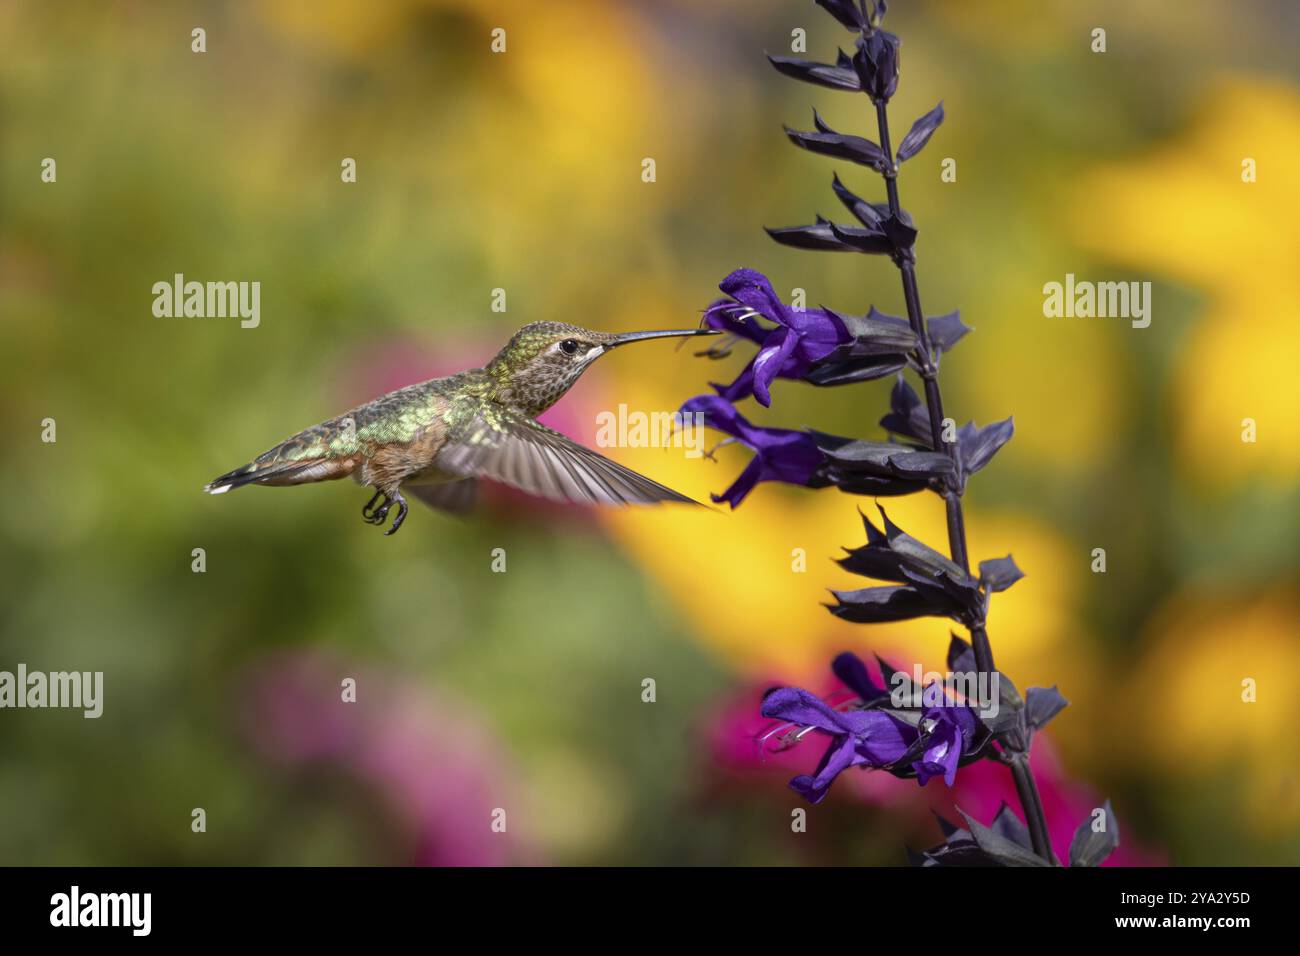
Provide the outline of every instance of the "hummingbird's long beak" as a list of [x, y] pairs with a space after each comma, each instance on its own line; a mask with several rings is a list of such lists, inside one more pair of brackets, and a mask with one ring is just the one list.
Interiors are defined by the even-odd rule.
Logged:
[[605, 350], [632, 342], [671, 337], [683, 337], [718, 334], [718, 330], [703, 328], [696, 328], [687, 330], [672, 330], [636, 332], [619, 334], [614, 336], [604, 344]]

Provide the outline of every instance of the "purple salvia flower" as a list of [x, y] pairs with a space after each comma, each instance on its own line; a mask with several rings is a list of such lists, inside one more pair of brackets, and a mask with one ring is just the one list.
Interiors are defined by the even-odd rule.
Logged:
[[[968, 705], [945, 700], [943, 705], [930, 706], [922, 714], [921, 727], [925, 738], [922, 742], [924, 749], [920, 758], [912, 763], [912, 769], [916, 771], [919, 784], [923, 786], [933, 776], [943, 776], [947, 785], [952, 786], [960, 759], [972, 752], [978, 740], [979, 725], [976, 715]], [[851, 652], [843, 652], [832, 661], [832, 669], [837, 678], [864, 702], [869, 704], [889, 696], [889, 692], [873, 680], [869, 669], [861, 659]], [[930, 691], [937, 691], [939, 687], [932, 685]], [[918, 735], [912, 732], [912, 740]]]
[[[771, 404], [770, 386], [776, 378], [799, 379], [806, 375], [814, 365], [851, 340], [852, 336], [839, 316], [827, 309], [795, 309], [782, 302], [765, 276], [755, 270], [742, 269], [732, 272], [719, 286], [729, 298], [716, 301], [705, 311], [704, 322], [707, 327], [725, 331], [754, 342], [760, 347], [758, 353], [736, 380], [727, 386], [713, 386], [728, 402], [736, 402], [752, 395], [765, 407]], [[760, 317], [776, 325], [769, 329], [759, 322]]]
[[920, 759], [913, 763], [919, 784], [924, 786], [931, 777], [942, 776], [949, 788], [953, 785], [959, 761], [965, 752], [969, 750], [977, 732], [978, 722], [974, 713], [967, 705], [951, 704], [927, 708], [922, 718], [922, 727], [928, 727], [925, 749]]
[[865, 703], [870, 703], [880, 698], [889, 696], [888, 691], [877, 685], [870, 675], [870, 671], [862, 660], [851, 652], [843, 652], [836, 657], [832, 663], [832, 671], [839, 680]]
[[720, 495], [711, 495], [715, 503], [726, 501], [734, 509], [760, 481], [778, 481], [810, 487], [820, 487], [827, 482], [820, 473], [825, 459], [811, 435], [803, 431], [755, 426], [750, 423], [724, 398], [711, 395], [700, 395], [687, 401], [680, 410], [683, 416], [702, 413], [705, 426], [726, 434], [755, 452], [754, 458], [728, 489]]
[[882, 711], [851, 710], [839, 712], [808, 691], [796, 688], [781, 688], [770, 693], [763, 702], [762, 712], [764, 716], [815, 729], [833, 738], [813, 775], [800, 775], [790, 780], [790, 786], [812, 803], [818, 803], [824, 798], [835, 778], [846, 769], [857, 766], [884, 767], [900, 759], [915, 738], [915, 730]]

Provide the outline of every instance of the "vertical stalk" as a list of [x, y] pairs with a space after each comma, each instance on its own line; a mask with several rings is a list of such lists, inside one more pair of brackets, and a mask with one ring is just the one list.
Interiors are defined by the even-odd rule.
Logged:
[[[1057, 863], [1051, 847], [1040, 795], [1028, 759], [1028, 755], [1024, 753], [1017, 753], [1012, 756], [1009, 764], [1021, 804], [1025, 808], [1032, 845], [1036, 854], [1044, 858], [1050, 863]], [[1037, 812], [1028, 812], [1032, 806]]]
[[[923, 381], [933, 449], [945, 451], [959, 468], [959, 453], [956, 444], [943, 441], [943, 405], [932, 347], [920, 302], [913, 254], [910, 249], [894, 259], [901, 276], [909, 324], [918, 341], [918, 370]], [[1011, 753], [1007, 762], [1011, 770], [1029, 830], [1034, 853], [1051, 864], [1056, 862], [1051, 848], [1042, 802], [1026, 754]], [[943, 493], [951, 555], [955, 563], [970, 573], [960, 489], [955, 485], [945, 483]], [[884, 175], [889, 206], [894, 219], [902, 218], [897, 183], [897, 169], [890, 140], [886, 104], [883, 100], [875, 103], [880, 144], [890, 164]], [[991, 646], [985, 627], [980, 623], [970, 629], [972, 649], [979, 674], [991, 674], [994, 668]]]
[[[932, 348], [921, 305], [913, 257], [910, 252], [896, 261], [901, 276], [909, 324], [918, 341], [919, 372], [922, 378], [930, 423], [932, 446], [936, 451], [944, 450], [958, 466], [956, 444], [943, 441], [943, 405]], [[969, 572], [969, 563], [960, 493], [955, 487], [944, 486], [944, 496], [951, 557], [963, 570]], [[901, 209], [897, 185], [897, 170], [890, 140], [886, 104], [882, 101], [875, 104], [881, 146], [891, 166], [884, 175], [891, 214], [900, 219]], [[994, 670], [991, 647], [984, 627], [972, 628], [972, 646], [978, 671], [987, 674]]]

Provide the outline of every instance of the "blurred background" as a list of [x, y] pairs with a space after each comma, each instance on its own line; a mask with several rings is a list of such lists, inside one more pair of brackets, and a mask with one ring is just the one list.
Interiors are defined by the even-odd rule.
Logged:
[[[842, 649], [941, 668], [949, 631], [939, 619], [866, 629], [835, 620], [821, 606], [826, 588], [860, 586], [830, 560], [862, 539], [858, 497], [764, 484], [735, 513], [661, 509], [597, 514], [499, 494], [467, 522], [414, 507], [402, 534], [388, 539], [359, 520], [366, 494], [349, 482], [206, 497], [201, 485], [293, 432], [389, 389], [485, 361], [520, 324], [550, 318], [611, 330], [692, 326], [728, 271], [750, 266], [838, 311], [904, 310], [894, 267], [878, 257], [817, 255], [776, 246], [760, 230], [839, 213], [830, 175], [877, 199], [875, 176], [790, 147], [780, 124], [808, 129], [813, 105], [837, 129], [871, 135], [865, 99], [783, 79], [763, 60], [806, 30], [809, 59], [829, 60], [850, 36], [809, 1], [478, 2], [5, 3], [0, 8], [0, 417], [9, 439], [0, 472], [0, 669], [104, 671], [104, 716], [47, 710], [0, 711], [0, 861], [9, 864], [646, 864], [903, 863], [903, 846], [938, 842], [930, 807], [990, 816], [1012, 792], [1002, 767], [972, 767], [954, 789], [847, 773], [796, 835], [786, 778], [817, 763], [819, 741], [761, 760], [753, 740], [762, 690], [779, 682], [833, 690], [828, 661]], [[998, 663], [1021, 687], [1057, 684], [1071, 703], [1033, 753], [1058, 847], [1103, 795], [1116, 807], [1127, 864], [1300, 863], [1299, 699], [1285, 685], [1300, 668], [1300, 389], [1300, 272], [1300, 72], [1294, 56], [1300, 11], [1290, 2], [895, 2], [886, 24], [903, 38], [902, 81], [890, 112], [898, 132], [942, 98], [949, 119], [899, 181], [920, 230], [918, 274], [928, 314], [957, 310], [975, 330], [942, 365], [946, 408], [959, 421], [1015, 417], [1016, 437], [967, 492], [972, 557], [1013, 555], [1028, 577], [994, 603], [990, 627]], [[747, 353], [718, 365], [658, 342], [603, 359], [546, 419], [591, 446], [601, 409], [668, 410], [737, 372]], [[754, 421], [878, 439], [890, 382], [822, 390], [782, 380], [770, 410], [746, 406]], [[1043, 317], [1043, 285], [1065, 277], [1153, 283], [1153, 323]], [[261, 281], [261, 320], [153, 317], [153, 282], [186, 279]], [[725, 489], [747, 459], [732, 446], [711, 462], [660, 448], [610, 449], [611, 456], [697, 498]], [[938, 498], [886, 501], [895, 522], [935, 545], [945, 541]], [[957, 159], [957, 182], [939, 181], [942, 158]], [[41, 182], [43, 158], [57, 159], [57, 183]], [[207, 53], [190, 52], [193, 28], [206, 30]], [[1243, 158], [1257, 160], [1258, 182], [1242, 183]], [[1094, 27], [1107, 30], [1107, 52], [1090, 51]], [[342, 159], [356, 159], [356, 183], [340, 181]], [[57, 421], [57, 443], [41, 442], [43, 419]], [[493, 29], [506, 29], [506, 53], [490, 51]], [[339, 700], [346, 677], [357, 680], [357, 702]]]

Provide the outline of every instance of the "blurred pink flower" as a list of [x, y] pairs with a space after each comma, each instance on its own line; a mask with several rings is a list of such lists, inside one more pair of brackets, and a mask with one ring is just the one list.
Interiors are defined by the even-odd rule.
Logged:
[[[264, 758], [292, 772], [323, 764], [342, 771], [370, 788], [409, 837], [409, 862], [418, 865], [477, 866], [530, 861], [531, 853], [513, 834], [492, 832], [493, 810], [517, 805], [500, 747], [463, 707], [440, 704], [419, 684], [321, 654], [290, 650], [261, 661], [250, 680], [244, 705], [245, 735]], [[356, 702], [342, 700], [342, 681], [349, 677], [356, 679]]]

